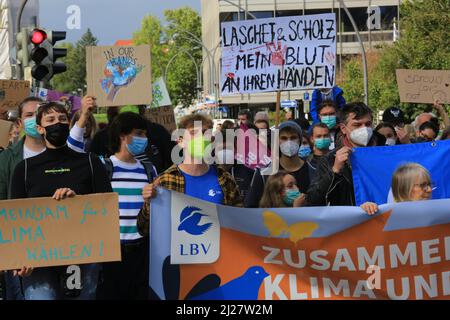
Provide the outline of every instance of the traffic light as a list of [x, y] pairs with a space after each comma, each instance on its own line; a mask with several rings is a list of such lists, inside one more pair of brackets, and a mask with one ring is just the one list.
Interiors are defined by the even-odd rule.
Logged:
[[27, 28], [22, 28], [20, 32], [16, 35], [16, 41], [17, 59], [17, 63], [22, 65], [22, 69], [28, 66], [30, 62], [30, 57], [29, 59], [30, 53], [30, 30]]
[[63, 48], [54, 48], [55, 42], [66, 39], [66, 32], [62, 31], [54, 31], [42, 29], [33, 29], [30, 34], [30, 40], [34, 47], [34, 48], [31, 52], [31, 60], [35, 61], [31, 71], [33, 78], [39, 81], [48, 81], [56, 74], [65, 72], [67, 69], [66, 65], [62, 62], [56, 59], [64, 57], [67, 55], [67, 49]]

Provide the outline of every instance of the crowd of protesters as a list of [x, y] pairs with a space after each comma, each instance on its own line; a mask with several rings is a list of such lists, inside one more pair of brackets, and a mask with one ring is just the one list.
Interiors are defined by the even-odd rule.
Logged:
[[[145, 299], [154, 297], [152, 290], [148, 287], [150, 202], [157, 196], [156, 187], [161, 187], [217, 204], [250, 208], [324, 206], [356, 206], [350, 156], [355, 147], [389, 146], [449, 139], [450, 120], [443, 106], [438, 103], [433, 104], [438, 114], [422, 113], [408, 126], [402, 110], [393, 106], [385, 110], [382, 122], [375, 127], [373, 110], [362, 102], [346, 103], [341, 89], [336, 87], [325, 90], [315, 90], [311, 107], [311, 122], [306, 119], [294, 119], [291, 112], [287, 114], [286, 121], [279, 124], [277, 134], [270, 127], [269, 115], [265, 112], [242, 111], [238, 116], [238, 125], [228, 120], [212, 135], [213, 121], [206, 115], [197, 113], [183, 117], [178, 124], [181, 133], [175, 142], [165, 128], [144, 118], [145, 106], [139, 106], [139, 112], [121, 112], [119, 107], [110, 107], [107, 112], [108, 124], [100, 131], [93, 115], [96, 104], [95, 97], [87, 96], [82, 99], [82, 109], [71, 115], [65, 105], [57, 102], [45, 102], [33, 97], [25, 99], [18, 107], [18, 117], [10, 133], [10, 146], [0, 153], [0, 200], [40, 197], [52, 197], [57, 200], [93, 193], [116, 192], [119, 196], [120, 235], [122, 260], [118, 262], [82, 265], [81, 270], [83, 285], [81, 289], [71, 289], [62, 285], [68, 267], [24, 268], [3, 273], [5, 298], [13, 300], [54, 299]], [[393, 202], [426, 200], [431, 198], [432, 186], [429, 174], [425, 168], [415, 163], [406, 163], [397, 168], [392, 178]], [[229, 131], [255, 130], [259, 143], [277, 157], [280, 169], [274, 174], [265, 173], [264, 168], [251, 166], [237, 159], [235, 151], [239, 142], [235, 135], [231, 141], [225, 137]], [[368, 214], [374, 214], [379, 210], [375, 203], [367, 202], [360, 206]], [[175, 161], [172, 154], [177, 147], [181, 161]], [[213, 160], [207, 159], [209, 149]]]

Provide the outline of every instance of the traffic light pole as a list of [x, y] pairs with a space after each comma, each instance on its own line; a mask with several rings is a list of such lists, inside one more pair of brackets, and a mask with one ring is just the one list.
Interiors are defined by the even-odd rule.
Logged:
[[[16, 21], [16, 34], [19, 34], [21, 30], [21, 19], [26, 3], [27, 5], [28, 0], [22, 0], [21, 6], [19, 8]], [[22, 80], [23, 78], [24, 72], [22, 68], [22, 66], [18, 67], [16, 67], [16, 77], [18, 80]], [[16, 58], [16, 66], [20, 65], [17, 62], [17, 56]]]

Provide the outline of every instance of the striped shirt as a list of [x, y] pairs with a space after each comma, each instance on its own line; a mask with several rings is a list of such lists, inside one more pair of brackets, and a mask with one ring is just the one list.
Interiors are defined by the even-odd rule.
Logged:
[[113, 191], [118, 193], [119, 197], [120, 227], [120, 238], [122, 243], [129, 242], [142, 238], [137, 229], [137, 216], [144, 203], [142, 195], [142, 188], [149, 183], [148, 177], [144, 167], [139, 161], [133, 164], [120, 161], [117, 157], [111, 155], [110, 159], [113, 165], [113, 173], [111, 183]]

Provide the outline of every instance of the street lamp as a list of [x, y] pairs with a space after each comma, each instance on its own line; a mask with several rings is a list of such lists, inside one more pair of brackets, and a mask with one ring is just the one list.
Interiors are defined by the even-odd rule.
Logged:
[[[211, 52], [199, 38], [194, 34], [186, 30], [183, 30], [177, 29], [177, 32], [182, 32], [188, 35], [190, 37], [185, 37], [180, 35], [179, 33], [174, 33], [173, 38], [179, 37], [180, 36], [185, 39], [189, 41], [193, 41], [198, 44], [201, 45], [207, 54], [209, 60], [210, 70], [210, 90], [213, 89], [213, 94], [214, 92], [216, 106], [217, 106], [218, 100], [218, 96], [217, 87], [215, 82], [216, 78], [216, 68], [214, 58]], [[215, 116], [215, 109], [217, 108], [214, 108], [213, 113]], [[211, 82], [212, 79], [212, 84]]]

